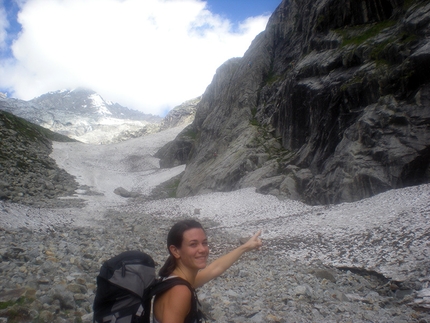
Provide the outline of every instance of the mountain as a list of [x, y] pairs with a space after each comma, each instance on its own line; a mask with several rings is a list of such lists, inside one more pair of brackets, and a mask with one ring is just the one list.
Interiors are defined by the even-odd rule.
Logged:
[[[108, 142], [99, 142], [102, 143], [110, 143], [121, 142], [129, 139], [141, 137], [152, 133], [156, 133], [171, 128], [184, 126], [190, 124], [194, 119], [197, 105], [200, 101], [202, 97], [197, 97], [197, 98], [189, 100], [170, 110], [166, 116], [160, 122], [150, 123], [142, 127], [134, 128], [129, 126], [129, 124], [119, 121], [116, 129], [121, 129], [121, 133], [116, 133], [114, 137]], [[108, 129], [108, 133], [112, 133], [115, 129]]]
[[[105, 127], [104, 131], [91, 131], [81, 136], [74, 136], [79, 138], [90, 138], [96, 143], [100, 143], [102, 139], [111, 136], [113, 141], [118, 142], [141, 136], [150, 132], [158, 132], [176, 127], [180, 128], [192, 122], [200, 98], [187, 101], [171, 110], [161, 122], [149, 123], [145, 126], [134, 131], [130, 126], [130, 119], [120, 119], [134, 117], [159, 121], [156, 117], [144, 115], [139, 112], [131, 111], [118, 105], [111, 105], [109, 110], [103, 102], [97, 106], [94, 102], [98, 96], [94, 92], [82, 91], [78, 94], [64, 91], [46, 94], [30, 102], [8, 99], [4, 95], [0, 101], [0, 199], [38, 207], [51, 207], [80, 206], [82, 201], [73, 196], [79, 186], [74, 177], [58, 166], [51, 157], [53, 141], [62, 142], [75, 140], [30, 122], [6, 111], [11, 110], [24, 116], [28, 119], [45, 124], [40, 120], [47, 120], [49, 115], [57, 124], [65, 124], [66, 119], [70, 121], [69, 131], [73, 130], [73, 125], [84, 120], [89, 126], [94, 128], [99, 119], [105, 120], [106, 116], [113, 115], [110, 120], [123, 120], [124, 124], [119, 124], [121, 131]], [[83, 188], [91, 194], [99, 194], [92, 192], [88, 187]], [[60, 102], [63, 95], [65, 101]], [[37, 118], [37, 111], [41, 117]], [[85, 108], [85, 102], [89, 103]]]
[[216, 191], [228, 191], [255, 186], [259, 192], [300, 200], [310, 204], [325, 204], [356, 201], [391, 189], [430, 182], [430, 5], [429, 1], [373, 0], [356, 1], [348, 0], [284, 0], [272, 15], [265, 31], [258, 35], [242, 58], [233, 58], [219, 68], [197, 107], [195, 120], [175, 140], [159, 151], [160, 163], [164, 168], [187, 163], [175, 195], [181, 197]]
[[[78, 187], [78, 184], [73, 176], [57, 166], [56, 162], [49, 156], [52, 151], [52, 141], [68, 142], [73, 140], [69, 138], [28, 122], [5, 111], [0, 111], [0, 199], [41, 207], [51, 206], [51, 207], [76, 205], [82, 202], [77, 200], [73, 201], [59, 200], [58, 197], [71, 196]], [[0, 101], [0, 110], [2, 106]]]
[[162, 121], [160, 126], [160, 130], [163, 130], [189, 124], [192, 123], [195, 117], [196, 111], [197, 106], [201, 99], [201, 96], [187, 101], [169, 111]]
[[126, 132], [130, 135], [136, 133], [140, 134], [153, 131], [153, 126], [161, 122], [162, 118], [126, 108], [116, 103], [108, 102], [95, 92], [87, 89], [80, 88], [73, 90], [65, 90], [48, 93], [29, 101], [13, 99], [9, 99], [5, 97], [0, 97], [0, 101], [3, 110], [10, 112], [17, 116], [21, 117], [32, 123], [42, 126], [53, 131], [87, 143], [108, 143], [120, 141], [124, 137], [123, 133]]

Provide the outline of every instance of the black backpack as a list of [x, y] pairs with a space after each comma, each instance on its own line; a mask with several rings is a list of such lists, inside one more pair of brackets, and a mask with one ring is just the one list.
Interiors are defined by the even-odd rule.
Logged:
[[160, 281], [156, 280], [155, 264], [151, 256], [145, 253], [138, 251], [126, 251], [104, 262], [97, 277], [97, 289], [93, 307], [94, 313], [93, 322], [98, 323], [150, 323], [151, 301], [153, 296], [161, 294], [176, 285], [180, 284], [188, 286], [192, 292], [192, 306], [190, 314], [194, 317], [193, 321], [199, 322], [203, 316], [198, 308], [198, 300], [194, 290], [188, 282], [180, 278], [173, 278]]

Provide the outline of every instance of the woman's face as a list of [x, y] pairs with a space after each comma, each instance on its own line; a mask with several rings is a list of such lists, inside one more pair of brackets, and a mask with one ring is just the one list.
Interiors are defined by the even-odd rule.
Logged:
[[208, 243], [207, 238], [205, 233], [202, 229], [198, 228], [194, 228], [188, 230], [183, 233], [183, 239], [181, 247], [178, 251], [181, 260], [183, 264], [190, 268], [195, 269], [202, 269], [206, 267], [209, 251]]

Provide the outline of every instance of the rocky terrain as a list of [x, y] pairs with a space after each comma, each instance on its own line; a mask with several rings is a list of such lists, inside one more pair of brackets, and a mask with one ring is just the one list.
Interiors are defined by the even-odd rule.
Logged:
[[[198, 290], [200, 299], [211, 321], [222, 322], [356, 322], [430, 322], [429, 313], [417, 303], [429, 297], [430, 291], [415, 281], [398, 283], [372, 272], [332, 267], [317, 262], [309, 264], [283, 256], [273, 250], [276, 244], [279, 249], [287, 247], [280, 240], [274, 239], [260, 251], [246, 255], [223, 276]], [[166, 255], [164, 238], [174, 219], [161, 218], [157, 215], [124, 213], [113, 210], [107, 213], [104, 220], [91, 227], [55, 226], [46, 231], [23, 229], [8, 229], [3, 231], [0, 246], [1, 256], [0, 260], [1, 280], [0, 303], [4, 309], [0, 310], [0, 317], [7, 317], [9, 322], [92, 322], [92, 304], [96, 287], [95, 280], [102, 262], [124, 250], [135, 249], [143, 250], [153, 255], [159, 269]], [[209, 229], [212, 257], [217, 256], [238, 245], [239, 238], [225, 230], [214, 228], [215, 222], [202, 219], [202, 223]]]
[[[311, 209], [295, 204], [285, 203], [285, 207], [293, 209], [282, 217], [271, 217], [278, 206], [247, 192], [232, 195], [228, 193], [220, 199], [214, 194], [203, 199], [183, 200], [176, 202], [172, 199], [148, 204], [132, 202], [126, 205], [97, 210], [85, 209], [40, 210], [23, 207], [17, 209], [8, 204], [1, 204], [2, 218], [6, 213], [21, 221], [20, 212], [30, 219], [37, 218], [39, 223], [29, 222], [20, 228], [13, 224], [3, 227], [0, 243], [1, 288], [0, 293], [0, 317], [7, 318], [7, 322], [91, 322], [96, 277], [103, 261], [125, 250], [139, 249], [152, 254], [159, 269], [166, 256], [165, 237], [170, 226], [179, 218], [190, 217], [199, 218], [206, 228], [210, 239], [212, 257], [216, 257], [239, 245], [240, 239], [246, 237], [245, 233], [257, 227], [263, 228], [264, 246], [261, 251], [247, 254], [222, 276], [199, 290], [199, 297], [211, 322], [422, 322], [430, 322], [429, 249], [428, 241], [430, 208], [423, 199], [429, 198], [430, 187], [380, 196], [382, 200], [405, 200], [413, 196], [420, 209], [417, 213], [402, 211], [390, 221], [378, 220], [372, 230], [350, 235], [350, 226], [340, 230], [327, 226], [313, 237], [312, 231], [321, 226], [316, 213], [324, 213], [326, 222], [338, 221], [336, 209]], [[362, 268], [363, 260], [375, 263], [381, 262], [394, 268], [398, 264], [408, 268], [407, 277], [393, 279], [373, 270]], [[378, 211], [372, 208], [379, 202], [370, 200], [360, 206], [353, 204], [337, 210], [347, 213], [359, 208], [369, 209], [369, 217], [362, 216], [358, 222], [368, 221]], [[252, 200], [257, 200], [267, 219], [256, 220], [246, 215], [260, 210], [254, 208]], [[279, 229], [289, 227], [298, 234], [287, 232], [277, 236], [269, 233], [275, 228]], [[229, 220], [229, 208], [238, 213], [238, 218]], [[234, 207], [234, 201], [242, 201], [251, 207]], [[348, 265], [348, 259], [354, 259], [354, 265]], [[299, 226], [299, 222], [308, 224], [306, 228]], [[232, 221], [239, 221], [239, 225], [232, 225]], [[424, 222], [411, 225], [419, 219]], [[325, 260], [326, 256], [334, 258], [330, 261]]]
[[[35, 109], [29, 108], [29, 104], [21, 103], [17, 105], [11, 104], [19, 100], [3, 98], [0, 102], [0, 147], [1, 151], [0, 160], [0, 199], [37, 207], [66, 207], [72, 205], [78, 206], [83, 202], [74, 196], [76, 189], [87, 194], [103, 194], [98, 192], [94, 192], [86, 185], [79, 185], [74, 177], [59, 167], [53, 159], [49, 156], [52, 151], [52, 141], [59, 142], [67, 142], [75, 140], [20, 118], [5, 111], [10, 110], [23, 115], [30, 120], [36, 117], [38, 109], [46, 110], [39, 107]], [[194, 118], [197, 104], [201, 98], [196, 98], [183, 103], [170, 111], [161, 122], [150, 124], [134, 132], [128, 125], [127, 121], [120, 127], [115, 127], [117, 131], [111, 131], [111, 128], [106, 128], [102, 131], [94, 130], [77, 138], [82, 139], [90, 136], [94, 144], [101, 144], [122, 142], [134, 138], [140, 138], [148, 134], [182, 128], [190, 124]], [[73, 119], [73, 114], [78, 121], [82, 117], [93, 114], [92, 108], [84, 109], [80, 106], [79, 100], [63, 106], [63, 113], [59, 107], [48, 114], [55, 119], [65, 122], [64, 114]], [[116, 194], [124, 196], [137, 196], [140, 194], [132, 193], [121, 187], [116, 187]], [[58, 102], [57, 93], [42, 96], [45, 100]], [[140, 151], [131, 157], [138, 165], [138, 160], [142, 155]], [[126, 171], [130, 171], [134, 166], [130, 166]], [[107, 136], [114, 139], [107, 140]], [[84, 91], [84, 96], [89, 93]], [[82, 108], [81, 113], [78, 108]]]
[[258, 36], [243, 57], [231, 59], [220, 67], [198, 106], [195, 121], [159, 154], [163, 168], [186, 163], [186, 170], [179, 183], [177, 196], [187, 196], [217, 191], [228, 191], [246, 187], [257, 187], [260, 192], [300, 200], [314, 205], [354, 201], [391, 189], [429, 182], [430, 175], [430, 87], [429, 83], [430, 49], [430, 5], [428, 1], [368, 0], [359, 2], [348, 0], [330, 0], [306, 1], [284, 0], [273, 14], [265, 31]]
[[[428, 35], [430, 6], [427, 1], [363, 1], [358, 9], [353, 1], [283, 1], [272, 17], [265, 32], [258, 36], [244, 57], [230, 60], [221, 67], [202, 98], [188, 102], [165, 118], [161, 131], [102, 145], [72, 141], [4, 112], [0, 113], [0, 322], [91, 322], [97, 275], [103, 261], [125, 250], [139, 249], [152, 255], [159, 269], [166, 257], [165, 240], [168, 229], [178, 219], [192, 217], [201, 221], [208, 233], [212, 259], [230, 250], [259, 229], [263, 230], [263, 249], [245, 255], [223, 275], [200, 289], [198, 295], [211, 322], [373, 322], [430, 323], [430, 184], [425, 183], [429, 176], [429, 137]], [[194, 122], [187, 126], [196, 109]]]
[[[77, 180], [80, 188], [73, 194], [84, 204], [41, 208], [0, 200], [0, 320], [7, 322], [91, 322], [97, 274], [103, 261], [125, 250], [138, 249], [151, 253], [159, 269], [166, 256], [165, 237], [172, 223], [184, 217], [198, 218], [203, 224], [209, 236], [212, 259], [239, 245], [240, 241], [259, 229], [263, 229], [263, 249], [247, 254], [223, 275], [197, 291], [211, 321], [223, 322], [430, 322], [430, 243], [430, 185], [424, 185], [391, 191], [358, 202], [327, 206], [310, 206], [297, 201], [281, 200], [269, 195], [258, 194], [251, 188], [225, 193], [215, 193], [185, 198], [171, 198], [156, 200], [149, 198], [153, 189], [182, 172], [183, 166], [166, 169], [159, 168], [153, 155], [157, 150], [175, 137], [182, 128], [173, 129], [111, 145], [92, 145], [75, 142], [54, 142], [50, 157]], [[136, 198], [125, 198], [113, 193], [118, 186], [140, 195]]]
[[78, 185], [73, 176], [69, 174], [63, 169], [59, 168], [55, 161], [49, 156], [52, 151], [52, 140], [63, 141], [72, 141], [71, 139], [30, 123], [4, 111], [0, 111], [0, 200], [9, 200], [16, 203], [31, 205], [35, 207], [45, 207], [66, 206], [72, 204], [79, 205], [79, 200], [60, 200], [56, 198], [74, 195]]
[[160, 126], [160, 130], [165, 130], [171, 128], [183, 126], [187, 126], [193, 122], [195, 117], [196, 112], [196, 108], [202, 97], [198, 97], [193, 99], [192, 99], [185, 102], [171, 110], [163, 119]]

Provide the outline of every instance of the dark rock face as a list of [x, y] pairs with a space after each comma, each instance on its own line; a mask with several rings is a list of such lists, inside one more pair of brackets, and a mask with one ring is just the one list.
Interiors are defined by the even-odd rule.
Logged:
[[430, 178], [430, 15], [430, 3], [426, 1], [375, 0], [361, 1], [307, 0], [303, 1], [283, 1], [272, 16], [265, 31], [256, 38], [243, 58], [230, 60], [220, 67], [198, 106], [195, 121], [169, 147], [171, 151], [160, 163], [165, 166], [186, 162], [187, 167], [179, 185], [177, 195], [184, 196], [213, 191], [227, 191], [254, 185], [261, 192], [302, 200], [311, 204], [324, 204], [358, 200], [391, 189], [428, 182]]
[[[185, 164], [187, 162], [189, 153], [192, 148], [194, 143], [194, 139], [192, 133], [192, 128], [190, 124], [177, 137], [174, 142], [171, 142], [162, 147], [153, 157], [160, 158], [160, 168], [170, 168]], [[190, 132], [186, 131], [190, 130]]]
[[60, 199], [60, 197], [71, 197], [79, 186], [74, 177], [58, 167], [54, 160], [49, 156], [52, 150], [52, 141], [72, 141], [71, 139], [28, 122], [7, 112], [0, 111], [0, 200], [7, 200], [36, 207], [58, 207], [83, 206], [82, 201], [77, 199]]
[[[192, 148], [195, 136], [192, 127], [188, 126], [180, 135], [181, 139], [174, 143], [169, 143], [167, 144], [155, 154], [155, 157], [160, 158], [160, 167], [165, 168], [174, 167], [186, 163], [190, 149]], [[198, 97], [187, 101], [171, 110], [165, 117], [161, 123], [160, 130], [165, 130], [169, 128], [172, 128], [189, 124], [194, 120], [196, 113], [196, 108], [202, 97]], [[174, 145], [174, 149], [170, 148]]]
[[201, 101], [201, 96], [196, 98], [192, 99], [185, 102], [171, 110], [164, 118], [161, 122], [160, 130], [163, 130], [189, 124], [194, 120], [196, 111], [196, 106]]

